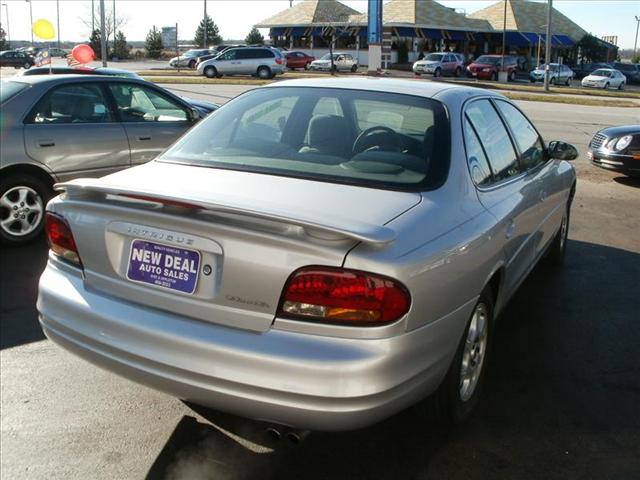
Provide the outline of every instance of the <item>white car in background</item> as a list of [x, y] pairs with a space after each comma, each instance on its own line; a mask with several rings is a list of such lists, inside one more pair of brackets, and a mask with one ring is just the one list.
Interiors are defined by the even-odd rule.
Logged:
[[334, 71], [347, 71], [356, 72], [358, 68], [358, 61], [350, 53], [333, 53], [333, 67], [331, 63], [331, 54], [328, 53], [319, 59], [312, 62], [308, 65], [310, 70], [323, 70], [330, 71], [332, 67]]
[[619, 70], [607, 68], [602, 68], [596, 70], [582, 79], [582, 87], [588, 87], [608, 89], [612, 87], [620, 90], [624, 89], [626, 82], [626, 77]]

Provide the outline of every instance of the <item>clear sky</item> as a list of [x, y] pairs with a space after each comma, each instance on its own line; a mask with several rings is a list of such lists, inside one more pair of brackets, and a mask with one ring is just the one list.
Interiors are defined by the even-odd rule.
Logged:
[[[193, 38], [197, 25], [203, 14], [203, 0], [116, 0], [116, 12], [125, 16], [128, 20], [122, 29], [129, 40], [144, 40], [149, 29], [154, 25], [159, 27], [179, 24], [180, 40]], [[619, 35], [618, 45], [623, 48], [633, 48], [636, 26], [635, 15], [640, 16], [640, 0], [554, 0], [554, 7], [590, 32], [598, 36], [609, 35]], [[246, 36], [252, 25], [288, 7], [290, 0], [207, 0], [208, 11], [220, 29], [223, 38], [240, 40]], [[59, 0], [61, 41], [87, 41], [90, 32], [80, 19], [91, 19], [91, 0]], [[2, 26], [6, 29], [6, 13], [8, 9], [11, 40], [26, 40], [30, 38], [29, 4], [24, 0], [1, 0], [3, 5], [1, 9]], [[56, 0], [32, 0], [33, 19], [45, 18], [56, 24]], [[443, 0], [439, 2], [447, 6], [465, 10], [469, 14], [496, 2], [488, 0]], [[367, 0], [352, 0], [342, 2], [362, 12], [367, 10]], [[114, 0], [104, 0], [109, 6]], [[100, 0], [95, 0], [96, 7]]]

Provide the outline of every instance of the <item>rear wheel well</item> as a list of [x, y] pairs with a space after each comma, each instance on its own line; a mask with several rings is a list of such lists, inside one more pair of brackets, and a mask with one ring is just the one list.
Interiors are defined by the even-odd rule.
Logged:
[[25, 164], [21, 165], [12, 165], [4, 168], [0, 171], [4, 179], [14, 175], [29, 175], [43, 182], [53, 192], [54, 179], [48, 172], [41, 168], [33, 165]]
[[491, 288], [493, 302], [494, 308], [496, 307], [498, 298], [499, 290], [501, 285], [503, 273], [503, 269], [499, 268], [492, 276], [489, 281], [488, 284]]

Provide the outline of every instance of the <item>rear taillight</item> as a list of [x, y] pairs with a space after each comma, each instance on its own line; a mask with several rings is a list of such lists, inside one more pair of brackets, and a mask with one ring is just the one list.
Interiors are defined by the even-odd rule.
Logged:
[[410, 296], [408, 290], [397, 281], [382, 276], [354, 270], [328, 267], [305, 267], [293, 273], [286, 283], [280, 304], [278, 316], [329, 323], [361, 325], [379, 325], [392, 322], [400, 318], [408, 312], [410, 305]]
[[57, 255], [70, 262], [78, 266], [83, 267], [72, 232], [66, 220], [62, 217], [50, 212], [46, 212], [45, 217], [45, 229], [50, 249]]
[[276, 63], [280, 65], [284, 62], [283, 61], [282, 58], [277, 57], [275, 60]]

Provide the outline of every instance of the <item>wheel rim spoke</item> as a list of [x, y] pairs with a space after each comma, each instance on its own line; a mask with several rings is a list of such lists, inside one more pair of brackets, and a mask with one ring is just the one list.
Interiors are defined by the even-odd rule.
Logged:
[[486, 304], [479, 303], [476, 307], [471, 319], [464, 344], [461, 364], [460, 369], [460, 381], [459, 390], [460, 398], [464, 401], [469, 400], [475, 391], [481, 375], [486, 349], [486, 345], [488, 334], [487, 323], [488, 317]]

